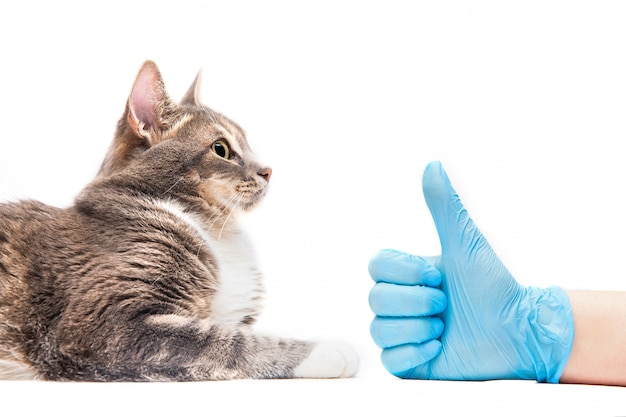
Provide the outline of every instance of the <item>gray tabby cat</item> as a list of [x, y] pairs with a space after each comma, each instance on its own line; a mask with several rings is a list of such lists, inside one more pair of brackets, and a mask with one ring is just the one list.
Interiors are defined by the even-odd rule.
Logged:
[[253, 329], [263, 296], [263, 285], [250, 248], [235, 219], [238, 212], [252, 208], [265, 195], [272, 170], [255, 159], [242, 130], [236, 123], [198, 103], [200, 73], [179, 105], [172, 101], [166, 92], [158, 67], [148, 60], [140, 69], [110, 148], [96, 178], [78, 195], [73, 206], [63, 210], [34, 201], [0, 204], [0, 377], [58, 380], [119, 381], [165, 380], [169, 381], [214, 380], [242, 378], [347, 377], [355, 375], [359, 362], [352, 349], [342, 343], [301, 341], [258, 334]]

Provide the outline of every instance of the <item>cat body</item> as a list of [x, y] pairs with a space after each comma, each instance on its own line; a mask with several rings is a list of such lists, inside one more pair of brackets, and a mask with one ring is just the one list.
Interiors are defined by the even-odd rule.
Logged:
[[139, 72], [114, 139], [96, 178], [78, 195], [72, 207], [60, 209], [34, 201], [0, 204], [0, 377], [90, 381], [211, 380], [242, 378], [340, 377], [355, 375], [358, 361], [352, 349], [340, 343], [303, 341], [259, 334], [252, 328], [261, 308], [264, 290], [253, 252], [236, 219], [239, 212], [253, 207], [265, 196], [272, 169], [258, 162], [248, 145], [243, 131], [237, 124], [199, 103], [199, 75], [179, 105], [173, 102], [167, 94], [157, 66], [147, 61]]

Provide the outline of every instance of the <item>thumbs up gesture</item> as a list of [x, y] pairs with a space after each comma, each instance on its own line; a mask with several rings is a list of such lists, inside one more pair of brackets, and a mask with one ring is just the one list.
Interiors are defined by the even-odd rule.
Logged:
[[568, 296], [560, 287], [545, 288], [521, 286], [504, 266], [468, 214], [440, 163], [435, 161], [426, 167], [423, 178], [424, 197], [432, 215], [441, 242], [441, 256], [432, 258], [415, 256], [392, 250], [382, 250], [370, 261], [369, 272], [375, 283], [369, 296], [370, 307], [376, 316], [371, 325], [371, 337], [382, 350], [381, 361], [390, 373], [401, 378], [460, 380], [533, 379], [542, 382], [558, 382], [571, 352], [574, 333], [573, 317]]

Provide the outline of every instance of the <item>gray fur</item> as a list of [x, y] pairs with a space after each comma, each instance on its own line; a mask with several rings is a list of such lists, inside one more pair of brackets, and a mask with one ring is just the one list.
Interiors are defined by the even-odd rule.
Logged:
[[[0, 376], [7, 378], [28, 377], [55, 380], [124, 381], [168, 380], [180, 381], [243, 378], [288, 378], [307, 359], [315, 343], [260, 335], [252, 329], [263, 299], [263, 285], [236, 221], [237, 212], [253, 207], [264, 196], [272, 170], [256, 161], [240, 126], [198, 103], [198, 77], [181, 103], [176, 105], [167, 94], [156, 64], [147, 61], [140, 71], [114, 139], [97, 177], [78, 195], [73, 206], [63, 210], [34, 201], [0, 204]], [[229, 279], [242, 279], [247, 288], [234, 301], [224, 295], [219, 306], [217, 302]], [[230, 159], [221, 158], [212, 147], [219, 139], [230, 145]], [[350, 376], [356, 369], [337, 372], [335, 376]]]

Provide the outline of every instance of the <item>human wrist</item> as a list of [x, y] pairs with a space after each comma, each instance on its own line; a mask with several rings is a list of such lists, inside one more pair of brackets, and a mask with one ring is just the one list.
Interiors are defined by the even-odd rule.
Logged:
[[567, 293], [559, 287], [538, 288], [534, 287], [527, 287], [527, 298], [530, 309], [527, 318], [528, 323], [527, 342], [526, 348], [531, 358], [537, 382], [558, 383], [566, 365], [571, 352], [574, 336], [574, 326], [572, 309]]

